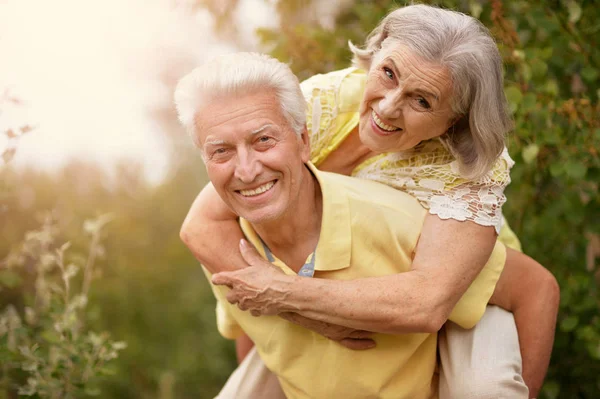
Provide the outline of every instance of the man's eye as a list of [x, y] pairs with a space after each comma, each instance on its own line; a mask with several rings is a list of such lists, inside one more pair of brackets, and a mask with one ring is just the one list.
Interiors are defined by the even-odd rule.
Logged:
[[386, 67], [383, 67], [383, 70], [387, 77], [391, 80], [395, 79], [394, 78], [394, 74], [392, 70]]
[[258, 144], [262, 144], [269, 145], [273, 143], [273, 138], [269, 136], [262, 136], [258, 138], [256, 142]]
[[223, 148], [218, 148], [213, 151], [213, 155], [221, 155], [226, 153], [227, 151], [227, 149]]

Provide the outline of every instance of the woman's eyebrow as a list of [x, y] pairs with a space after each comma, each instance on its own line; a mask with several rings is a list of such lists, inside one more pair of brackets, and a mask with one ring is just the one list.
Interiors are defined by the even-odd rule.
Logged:
[[436, 101], [440, 101], [439, 100], [438, 96], [433, 93], [423, 89], [416, 89], [415, 92], [416, 93], [423, 95], [424, 97], [431, 98], [435, 99]]

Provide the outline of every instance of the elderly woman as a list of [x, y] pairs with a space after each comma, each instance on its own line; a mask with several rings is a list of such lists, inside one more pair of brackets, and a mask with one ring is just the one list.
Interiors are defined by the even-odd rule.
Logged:
[[[308, 106], [307, 122], [312, 144], [311, 161], [320, 169], [379, 181], [415, 196], [429, 212], [413, 261], [413, 268], [452, 271], [444, 280], [432, 285], [431, 303], [422, 306], [432, 320], [445, 320], [488, 259], [497, 237], [509, 247], [506, 260], [534, 270], [536, 285], [532, 281], [524, 282], [533, 293], [527, 309], [513, 309], [510, 304], [497, 304], [513, 312], [515, 316], [490, 309], [474, 330], [464, 330], [450, 323], [445, 326], [440, 342], [442, 369], [439, 392], [442, 397], [482, 397], [485, 390], [491, 398], [500, 388], [491, 384], [508, 384], [509, 397], [526, 397], [527, 389], [519, 380], [520, 359], [511, 358], [520, 342], [523, 355], [523, 375], [531, 396], [535, 396], [541, 386], [549, 360], [558, 303], [558, 289], [553, 277], [533, 260], [520, 253], [518, 240], [502, 222], [501, 208], [512, 162], [505, 148], [505, 138], [512, 125], [503, 92], [502, 63], [496, 45], [486, 29], [476, 20], [463, 14], [422, 5], [403, 7], [389, 14], [369, 36], [364, 50], [351, 46], [356, 67], [313, 77], [301, 84]], [[242, 234], [233, 216], [209, 184], [199, 195], [183, 225], [181, 236], [200, 261], [213, 273], [243, 268], [248, 265], [236, 249]], [[342, 308], [332, 309], [326, 298], [313, 298], [322, 308], [302, 315], [322, 322], [379, 332], [389, 332], [389, 326], [383, 326], [393, 309], [409, 306], [411, 302], [399, 295], [394, 307], [388, 309], [383, 303], [369, 303], [369, 297]], [[369, 306], [375, 310], [369, 323], [356, 322], [352, 306]], [[479, 357], [492, 359], [484, 365], [476, 362], [461, 365], [467, 379], [456, 376], [452, 362]], [[237, 279], [260, 290], [251, 273], [228, 272], [228, 284]], [[382, 287], [389, 292], [403, 292], [395, 286], [403, 277], [399, 275], [386, 277], [389, 285]], [[543, 313], [547, 315], [541, 325], [526, 325], [529, 315]], [[260, 302], [269, 298], [260, 298], [254, 304], [246, 300], [244, 306], [260, 315]], [[237, 301], [243, 301], [245, 293], [243, 287], [235, 286]], [[337, 292], [342, 297], [353, 298], [350, 292]], [[458, 342], [474, 344], [472, 357], [467, 345]], [[519, 334], [514, 329], [515, 319]]]

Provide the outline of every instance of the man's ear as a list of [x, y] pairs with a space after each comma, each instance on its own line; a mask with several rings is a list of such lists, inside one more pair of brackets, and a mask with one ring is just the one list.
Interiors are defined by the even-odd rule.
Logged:
[[309, 137], [306, 125], [305, 125], [300, 137], [302, 147], [301, 152], [302, 162], [306, 163], [310, 161], [310, 137]]

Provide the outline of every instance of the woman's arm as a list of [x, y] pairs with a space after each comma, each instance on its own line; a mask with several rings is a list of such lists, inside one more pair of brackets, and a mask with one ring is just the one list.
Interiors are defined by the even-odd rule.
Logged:
[[[236, 216], [226, 205], [215, 190], [213, 185], [209, 183], [204, 188], [194, 202], [184, 222], [180, 232], [180, 236], [182, 240], [200, 262], [212, 273], [242, 269], [248, 266], [240, 254], [238, 244], [243, 237], [243, 235]], [[370, 337], [370, 333], [321, 321], [314, 321], [300, 315], [283, 313], [279, 316], [285, 319], [340, 343], [350, 349], [359, 350], [370, 349], [376, 345]]]
[[401, 274], [347, 281], [341, 281], [280, 275], [276, 268], [267, 268], [263, 260], [248, 248], [243, 248], [244, 255], [252, 264], [264, 268], [259, 272], [251, 270], [213, 275], [213, 283], [227, 285], [234, 288], [228, 295], [229, 300], [237, 303], [243, 309], [251, 309], [261, 314], [278, 314], [282, 312], [294, 312], [308, 318], [357, 329], [385, 333], [437, 332], [446, 321], [456, 304], [486, 263], [494, 246], [496, 237], [493, 227], [483, 227], [471, 222], [458, 222], [454, 220], [442, 220], [435, 216], [428, 215], [425, 221], [411, 270]]
[[537, 397], [543, 383], [549, 363], [554, 339], [556, 320], [559, 307], [560, 291], [557, 281], [551, 273], [536, 261], [526, 255], [507, 248], [507, 258], [505, 268], [490, 302], [513, 313], [517, 327], [522, 357], [523, 373], [523, 378], [530, 391], [530, 397]]
[[210, 182], [203, 189], [193, 203], [185, 219], [180, 232], [180, 238], [195, 256], [206, 268], [209, 272], [214, 273], [241, 269], [247, 266], [240, 254], [238, 248], [238, 241], [244, 237], [237, 221], [237, 217], [222, 200]]

